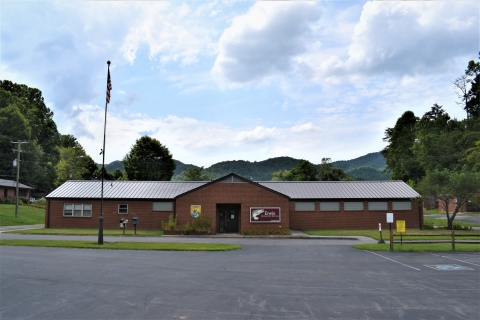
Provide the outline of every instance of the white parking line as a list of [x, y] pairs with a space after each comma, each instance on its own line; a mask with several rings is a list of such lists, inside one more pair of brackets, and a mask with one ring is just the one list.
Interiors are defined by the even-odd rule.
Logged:
[[407, 265], [392, 259], [386, 257], [371, 251], [365, 250], [365, 251], [376, 255], [386, 259], [397, 263], [413, 269], [420, 271], [420, 269]]
[[479, 266], [480, 268], [480, 265], [465, 261], [453, 258], [448, 257], [435, 254], [427, 252], [425, 253], [430, 254], [436, 256], [445, 258], [458, 261], [465, 263], [470, 264], [477, 266]]

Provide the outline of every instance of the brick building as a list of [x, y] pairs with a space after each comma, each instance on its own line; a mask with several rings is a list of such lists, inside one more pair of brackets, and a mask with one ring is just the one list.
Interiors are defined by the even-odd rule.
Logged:
[[[166, 221], [171, 214], [176, 216], [180, 227], [193, 220], [197, 214], [210, 216], [214, 223], [214, 233], [224, 233], [257, 230], [288, 229], [297, 230], [320, 229], [353, 229], [376, 228], [379, 222], [385, 223], [387, 211], [394, 213], [395, 220], [405, 220], [408, 228], [418, 229], [423, 226], [423, 216], [421, 204], [413, 200], [420, 195], [402, 181], [282, 182], [254, 182], [234, 174], [230, 174], [222, 178], [209, 182], [154, 181], [106, 181], [104, 185], [104, 227], [108, 229], [118, 228], [120, 218], [138, 218], [137, 229], [161, 229], [162, 221]], [[57, 228], [73, 227], [80, 228], [97, 228], [100, 211], [101, 181], [68, 181], [47, 196], [45, 223], [46, 227]]]
[[[15, 200], [16, 188], [16, 182], [17, 181], [0, 179], [0, 195], [1, 199], [9, 199], [13, 201]], [[19, 199], [21, 198], [25, 199], [29, 199], [30, 195], [30, 193], [33, 188], [21, 183], [19, 183]]]

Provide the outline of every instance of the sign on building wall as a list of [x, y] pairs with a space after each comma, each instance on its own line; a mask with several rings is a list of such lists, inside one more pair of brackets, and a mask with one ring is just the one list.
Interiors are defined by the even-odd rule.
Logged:
[[201, 214], [201, 205], [191, 205], [190, 208], [190, 213], [193, 218], [196, 218], [200, 216]]
[[264, 222], [275, 223], [280, 223], [281, 221], [281, 212], [280, 207], [251, 207], [250, 210], [250, 222], [252, 223], [259, 222], [266, 223]]

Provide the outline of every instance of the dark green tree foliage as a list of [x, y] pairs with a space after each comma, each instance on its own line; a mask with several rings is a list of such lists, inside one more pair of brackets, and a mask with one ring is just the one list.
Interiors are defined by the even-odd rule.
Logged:
[[414, 154], [412, 149], [416, 138], [416, 125], [419, 119], [410, 111], [406, 111], [397, 121], [393, 128], [386, 128], [384, 140], [390, 144], [382, 150], [381, 154], [385, 157], [387, 166], [385, 170], [387, 172], [392, 172], [392, 180], [402, 180], [406, 182], [410, 180], [416, 183], [422, 178], [425, 172]]
[[296, 167], [292, 169], [292, 173], [295, 177], [296, 182], [297, 181], [318, 181], [317, 174], [318, 176], [318, 171], [314, 164], [306, 160], [300, 159]]
[[203, 167], [198, 168], [192, 167], [186, 170], [183, 174], [183, 180], [186, 181], [207, 181], [211, 179], [209, 175], [205, 172]]
[[467, 111], [467, 118], [480, 118], [480, 63], [473, 60], [469, 62], [467, 70], [466, 69], [465, 74], [468, 78], [469, 82], [471, 85], [469, 90], [466, 96], [465, 110]]
[[175, 168], [175, 163], [167, 147], [163, 146], [158, 140], [147, 136], [143, 136], [133, 145], [131, 151], [123, 158], [123, 163], [129, 180], [158, 181], [170, 181], [173, 175]]
[[333, 181], [352, 180], [344, 170], [340, 168], [336, 167], [334, 167], [332, 163], [330, 158], [322, 158], [322, 161], [320, 165], [319, 173], [319, 177], [321, 181]]
[[318, 176], [318, 171], [314, 164], [306, 160], [301, 159], [298, 162], [297, 166], [291, 170], [278, 171], [273, 173], [273, 181], [318, 181], [317, 174]]
[[[37, 174], [28, 176], [28, 181], [22, 181], [42, 192], [49, 192], [54, 188], [55, 174], [55, 166], [59, 159], [57, 147], [59, 143], [59, 134], [53, 118], [53, 113], [45, 104], [40, 90], [23, 85], [13, 83], [4, 79], [0, 84], [0, 109], [3, 113], [0, 117], [0, 152], [2, 156], [0, 160], [0, 175], [11, 179], [12, 167], [8, 165], [17, 156], [12, 153], [12, 145], [10, 141], [20, 140], [29, 142], [29, 147], [25, 147], [25, 154], [21, 154], [27, 158], [20, 166]], [[38, 166], [39, 172], [32, 167]]]
[[114, 180], [121, 180], [123, 177], [123, 172], [118, 168], [117, 168], [113, 171], [112, 175]]
[[430, 111], [425, 114], [416, 125], [416, 141], [414, 144], [413, 151], [417, 160], [425, 171], [429, 171], [446, 169], [459, 171], [463, 166], [467, 155], [466, 151], [474, 146], [476, 141], [480, 140], [480, 132], [475, 122], [479, 121], [473, 118], [461, 121], [451, 119], [441, 106], [435, 104]]
[[[420, 194], [425, 198], [430, 196], [434, 196], [437, 199], [442, 202], [443, 206], [446, 210], [446, 215], [448, 222], [448, 228], [449, 230], [453, 229], [453, 222], [458, 211], [461, 206], [474, 196], [474, 194], [480, 192], [480, 173], [470, 171], [464, 168], [461, 172], [457, 172], [447, 169], [440, 170], [436, 169], [431, 171], [428, 171], [424, 179], [418, 184], [417, 189]], [[456, 204], [453, 212], [450, 216], [449, 207], [450, 204]]]

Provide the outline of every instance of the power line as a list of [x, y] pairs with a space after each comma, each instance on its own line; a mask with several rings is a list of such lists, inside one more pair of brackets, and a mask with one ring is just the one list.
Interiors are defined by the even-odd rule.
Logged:
[[16, 192], [15, 197], [16, 201], [15, 214], [15, 218], [19, 217], [18, 216], [18, 205], [19, 189], [19, 185], [20, 165], [20, 152], [22, 152], [21, 147], [22, 144], [26, 144], [29, 142], [23, 141], [15, 141], [17, 142], [11, 141], [11, 143], [16, 144], [18, 144], [17, 150], [17, 158], [15, 162], [13, 163], [15, 164], [17, 168], [16, 187]]

